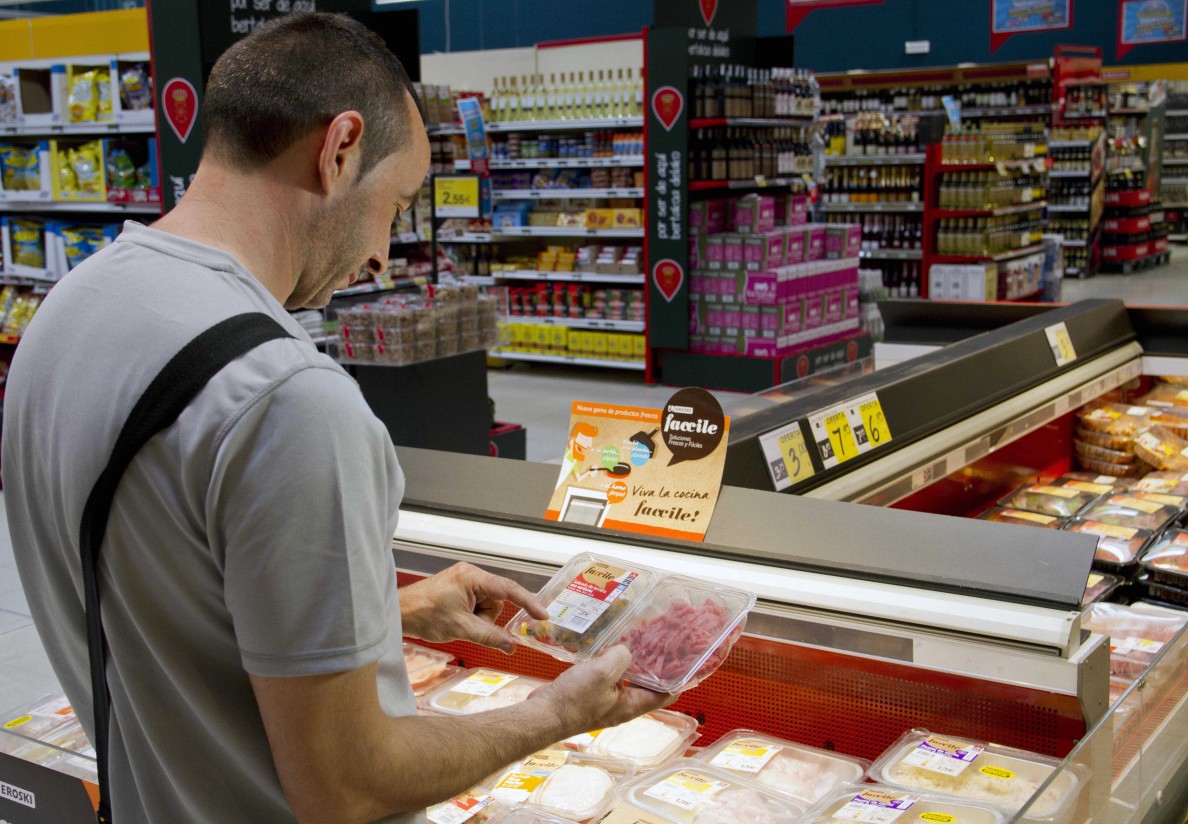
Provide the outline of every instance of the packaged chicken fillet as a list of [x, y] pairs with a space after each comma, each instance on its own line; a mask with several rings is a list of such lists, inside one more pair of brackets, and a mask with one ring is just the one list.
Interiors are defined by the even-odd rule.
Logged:
[[835, 824], [839, 821], [877, 822], [884, 824], [1000, 824], [1004, 818], [1002, 811], [992, 805], [953, 799], [875, 784], [854, 784], [838, 788], [803, 820], [801, 824]]
[[754, 594], [665, 572], [614, 558], [584, 553], [575, 556], [538, 594], [551, 618], [538, 622], [520, 610], [507, 625], [518, 642], [564, 661], [587, 660], [606, 648], [623, 642], [632, 651], [633, 660], [625, 675], [627, 681], [662, 692], [674, 693], [693, 687], [719, 667], [740, 636], [748, 613], [755, 603]]
[[614, 789], [633, 773], [632, 765], [619, 759], [580, 753], [558, 748], [536, 753], [498, 772], [484, 783], [490, 787], [490, 793], [498, 802], [508, 804], [524, 804], [573, 821], [583, 822], [597, 819], [611, 805]]
[[1083, 409], [1078, 413], [1079, 427], [1093, 431], [1133, 438], [1139, 430], [1147, 426], [1150, 409], [1143, 406], [1108, 403], [1100, 403]]
[[1052, 529], [1060, 529], [1064, 523], [1064, 520], [1051, 515], [1047, 515], [1023, 510], [1001, 507], [994, 507], [978, 516], [978, 519], [995, 522], [1029, 526], [1035, 526]]
[[704, 749], [697, 757], [712, 766], [752, 780], [765, 787], [790, 796], [810, 805], [815, 804], [840, 785], [859, 782], [869, 766], [870, 762], [783, 740], [748, 730], [737, 730], [726, 734], [710, 747]]
[[566, 740], [565, 744], [583, 752], [620, 758], [631, 763], [636, 771], [652, 769], [670, 759], [681, 755], [698, 736], [698, 725], [696, 720], [684, 714], [667, 710], [659, 710], [639, 717], [618, 726], [582, 734]]
[[786, 796], [769, 791], [746, 779], [696, 760], [684, 759], [672, 762], [657, 770], [644, 774], [622, 787], [615, 796], [619, 801], [677, 824], [736, 824], [741, 821], [750, 824], [782, 824], [802, 818], [805, 806]]
[[1188, 529], [1169, 529], [1150, 547], [1141, 560], [1144, 567], [1148, 570], [1154, 581], [1188, 590]]
[[[868, 776], [876, 781], [897, 787], [993, 804], [1013, 813], [1021, 810], [1061, 763], [1057, 760], [1037, 754], [984, 742], [930, 733], [925, 730], [911, 730], [903, 736], [877, 759]], [[1084, 783], [1078, 773], [1066, 769], [1028, 810], [1028, 821], [1061, 821], [1069, 811]]]
[[1090, 572], [1081, 604], [1083, 606], [1105, 600], [1111, 593], [1121, 585], [1122, 579], [1117, 576], [1099, 572]]
[[446, 715], [467, 715], [515, 705], [523, 701], [534, 691], [546, 683], [539, 679], [502, 672], [490, 669], [466, 669], [424, 697], [425, 708]]
[[1116, 495], [1104, 497], [1083, 513], [1082, 518], [1088, 521], [1149, 530], [1156, 533], [1179, 514], [1179, 509], [1172, 505], [1145, 497], [1146, 493], [1122, 493]]
[[1085, 608], [1082, 614], [1082, 628], [1109, 636], [1111, 651], [1111, 675], [1126, 678], [1136, 678], [1151, 665], [1165, 645], [1172, 640], [1188, 621], [1188, 614], [1141, 605], [1126, 606], [1110, 603], [1094, 603]]
[[1089, 519], [1079, 519], [1068, 524], [1065, 529], [1069, 531], [1093, 535], [1099, 538], [1093, 564], [1111, 570], [1120, 570], [1135, 565], [1142, 550], [1154, 534], [1151, 530], [1136, 527], [1105, 523]]
[[999, 501], [999, 506], [1034, 512], [1061, 518], [1072, 518], [1086, 506], [1094, 501], [1097, 496], [1068, 487], [1042, 484], [1032, 484], [1021, 487], [1009, 494]]

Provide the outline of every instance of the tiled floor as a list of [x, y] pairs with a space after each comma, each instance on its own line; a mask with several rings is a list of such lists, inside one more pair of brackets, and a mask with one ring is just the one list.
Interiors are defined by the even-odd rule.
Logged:
[[[527, 427], [529, 460], [558, 462], [564, 449], [571, 401], [586, 400], [642, 406], [659, 406], [674, 392], [671, 387], [645, 385], [640, 375], [587, 369], [573, 369], [521, 364], [505, 371], [494, 370], [489, 374], [490, 394], [496, 400], [497, 420], [521, 423]], [[29, 615], [29, 610], [16, 573], [4, 509], [0, 506], [0, 713], [56, 689], [56, 681]], [[1136, 275], [1099, 276], [1085, 281], [1066, 280], [1064, 297], [1068, 302], [1091, 297], [1120, 297], [1132, 304], [1188, 305], [1188, 252], [1181, 246], [1174, 253], [1172, 266]], [[722, 394], [721, 400], [728, 413], [746, 397]]]

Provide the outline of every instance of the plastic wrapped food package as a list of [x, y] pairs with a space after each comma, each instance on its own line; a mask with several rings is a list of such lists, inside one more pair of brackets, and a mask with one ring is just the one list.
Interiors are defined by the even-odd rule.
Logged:
[[1116, 476], [1120, 478], [1133, 478], [1140, 477], [1151, 470], [1151, 466], [1145, 462], [1137, 459], [1131, 464], [1124, 465], [1120, 464], [1112, 464], [1095, 460], [1077, 455], [1077, 462], [1081, 468], [1090, 472]]
[[1154, 532], [1160, 530], [1180, 512], [1177, 507], [1144, 497], [1147, 493], [1124, 493], [1103, 498], [1083, 513], [1082, 520], [1150, 530]]
[[630, 762], [638, 772], [653, 768], [673, 757], [682, 754], [698, 736], [698, 725], [695, 719], [678, 712], [659, 710], [617, 726], [577, 736], [567, 742], [586, 752], [615, 757]]
[[737, 730], [726, 734], [710, 747], [704, 749], [697, 758], [712, 766], [752, 780], [766, 788], [791, 796], [810, 805], [815, 804], [842, 784], [860, 782], [870, 763], [865, 761], [771, 737], [749, 730]]
[[1105, 600], [1122, 583], [1122, 579], [1114, 575], [1098, 572], [1090, 572], [1084, 594], [1081, 602], [1082, 606]]
[[403, 655], [410, 682], [414, 690], [439, 677], [453, 659], [451, 654], [405, 642], [403, 646]]
[[1001, 523], [1040, 527], [1054, 529], [1060, 529], [1064, 522], [1063, 520], [1054, 516], [1003, 507], [994, 507], [978, 516], [978, 519]]
[[425, 705], [428, 709], [448, 715], [467, 715], [514, 705], [524, 701], [535, 690], [545, 684], [543, 680], [486, 669], [467, 669], [426, 696]]
[[407, 365], [416, 362], [418, 352], [416, 344], [401, 344], [375, 343], [373, 362], [397, 366]]
[[1092, 494], [1067, 487], [1039, 484], [1022, 486], [999, 501], [1000, 506], [1028, 511], [1063, 518], [1073, 517], [1082, 509], [1097, 498]]
[[1085, 608], [1082, 614], [1082, 628], [1109, 636], [1111, 649], [1111, 675], [1132, 678], [1139, 676], [1188, 621], [1188, 614], [1177, 614], [1172, 611], [1149, 607], [1127, 606], [1110, 603], [1094, 603]]
[[348, 341], [342, 341], [339, 347], [339, 359], [345, 361], [351, 362], [366, 363], [374, 362], [375, 358], [375, 344], [356, 343]]
[[1143, 403], [1158, 402], [1179, 407], [1188, 407], [1188, 388], [1182, 386], [1164, 382], [1156, 385], [1142, 398]]
[[571, 820], [558, 817], [526, 805], [514, 805], [509, 807], [502, 806], [501, 811], [489, 820], [489, 824], [572, 824]]
[[1166, 406], [1151, 404], [1150, 422], [1154, 425], [1163, 426], [1173, 434], [1182, 439], [1188, 438], [1188, 406]]
[[1145, 429], [1136, 436], [1134, 449], [1137, 457], [1159, 470], [1170, 471], [1188, 471], [1188, 442], [1174, 434], [1164, 426], [1156, 425]]
[[1096, 462], [1123, 465], [1123, 466], [1131, 464], [1136, 460], [1136, 455], [1129, 451], [1117, 451], [1100, 446], [1074, 439], [1074, 450], [1079, 457], [1087, 458]]
[[1115, 490], [1118, 484], [1113, 481], [1105, 483], [1068, 478], [1062, 478], [1052, 482], [1052, 485], [1066, 487], [1094, 495], [1101, 495], [1109, 493]]
[[1114, 435], [1109, 433], [1077, 428], [1075, 432], [1075, 439], [1084, 443], [1121, 452], [1131, 452], [1133, 448], [1134, 437], [1126, 435]]
[[[1022, 808], [1056, 769], [1060, 761], [1036, 754], [982, 742], [930, 733], [924, 730], [912, 730], [905, 734], [876, 761], [868, 775], [876, 781], [899, 787], [978, 801], [990, 802], [1013, 813]], [[1058, 820], [1074, 801], [1083, 783], [1080, 775], [1072, 770], [1065, 770], [1029, 809], [1027, 820]]]
[[1062, 482], [1071, 481], [1083, 481], [1091, 483], [1104, 485], [1117, 484], [1122, 480], [1120, 477], [1107, 474], [1103, 474], [1087, 472], [1069, 472], [1061, 476], [1055, 483], [1058, 485], [1066, 485]]
[[781, 824], [799, 819], [805, 812], [805, 806], [786, 796], [771, 792], [747, 780], [697, 760], [682, 759], [663, 766], [634, 780], [620, 790], [617, 797], [633, 806], [681, 824]]
[[1098, 542], [1095, 554], [1095, 563], [1101, 563], [1111, 568], [1128, 566], [1136, 563], [1143, 548], [1153, 535], [1152, 531], [1136, 527], [1105, 523], [1088, 519], [1079, 519], [1064, 527], [1069, 531], [1097, 536]]
[[487, 824], [495, 819], [504, 807], [482, 787], [473, 787], [445, 801], [429, 807], [426, 811], [426, 818], [429, 824]]
[[524, 804], [577, 821], [588, 821], [597, 817], [611, 805], [613, 791], [634, 771], [629, 763], [618, 759], [572, 752], [562, 749], [552, 749], [536, 753], [498, 772], [484, 783], [490, 787], [490, 793], [498, 802]]
[[1081, 428], [1116, 435], [1133, 437], [1141, 429], [1146, 427], [1150, 410], [1145, 406], [1103, 403], [1084, 408], [1078, 415]]
[[1188, 495], [1188, 472], [1155, 471], [1147, 474], [1135, 481], [1132, 488], [1142, 491], [1176, 495]]
[[1169, 529], [1150, 547], [1141, 560], [1144, 567], [1149, 570], [1154, 580], [1183, 588], [1188, 588], [1188, 529]]
[[802, 824], [822, 824], [844, 820], [892, 822], [943, 822], [947, 824], [1000, 824], [1004, 818], [1002, 812], [994, 806], [972, 802], [962, 802], [938, 796], [904, 791], [887, 785], [855, 784], [839, 788], [823, 801]]
[[45, 742], [56, 743], [53, 739], [62, 732], [75, 728], [81, 728], [71, 705], [63, 694], [46, 694], [31, 704], [20, 707], [4, 715], [0, 722], [5, 730], [32, 739]]

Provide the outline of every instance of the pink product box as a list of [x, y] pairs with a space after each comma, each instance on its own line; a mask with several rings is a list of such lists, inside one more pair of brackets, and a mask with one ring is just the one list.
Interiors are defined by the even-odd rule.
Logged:
[[732, 202], [731, 220], [734, 231], [743, 234], [754, 234], [770, 232], [775, 226], [775, 215], [776, 207], [774, 198], [763, 195], [747, 195]]
[[737, 234], [725, 234], [723, 247], [724, 251], [723, 267], [729, 270], [741, 270], [745, 268], [744, 253], [744, 236]]
[[785, 235], [775, 231], [768, 233], [744, 237], [744, 267], [748, 270], [764, 270], [778, 268], [784, 264]]
[[727, 200], [718, 198], [702, 201], [705, 209], [705, 234], [719, 234], [727, 231]]
[[695, 235], [690, 235], [689, 239], [688, 258], [688, 263], [690, 270], [703, 269], [701, 236]]
[[805, 261], [806, 236], [804, 231], [798, 229], [794, 229], [786, 233], [784, 261], [786, 265], [792, 265], [801, 263]]
[[831, 259], [850, 258], [858, 256], [861, 245], [861, 226], [857, 224], [828, 224], [825, 231], [825, 257]]
[[839, 289], [833, 289], [825, 292], [825, 322], [827, 325], [837, 323], [843, 319], [845, 308], [845, 296], [843, 290]]
[[789, 194], [780, 196], [776, 200], [776, 209], [775, 218], [777, 226], [799, 226], [808, 223], [809, 201], [808, 195], [803, 194]]
[[825, 256], [825, 224], [806, 224], [804, 228], [805, 234], [805, 261], [811, 261], [822, 260]]
[[857, 318], [859, 314], [859, 293], [857, 287], [852, 287], [844, 289], [845, 301], [845, 319]]
[[725, 261], [725, 235], [716, 235], [708, 237], [705, 243], [703, 264], [702, 268], [710, 270], [722, 269]]
[[782, 285], [780, 281], [779, 273], [773, 271], [747, 272], [743, 295], [745, 303], [752, 306], [770, 306], [775, 305], [779, 302]]

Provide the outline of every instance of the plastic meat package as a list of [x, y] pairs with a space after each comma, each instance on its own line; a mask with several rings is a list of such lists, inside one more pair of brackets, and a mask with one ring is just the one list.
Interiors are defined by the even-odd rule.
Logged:
[[484, 783], [496, 801], [506, 804], [523, 804], [576, 821], [587, 821], [598, 818], [611, 805], [614, 789], [634, 772], [630, 763], [619, 759], [573, 752], [562, 749], [552, 749], [536, 753], [496, 773]]
[[424, 697], [424, 706], [432, 711], [448, 715], [467, 715], [515, 705], [522, 702], [534, 691], [546, 683], [539, 679], [488, 669], [466, 669]]
[[659, 710], [636, 718], [618, 726], [582, 734], [566, 740], [565, 744], [584, 752], [615, 757], [630, 762], [637, 771], [651, 769], [684, 752], [698, 736], [698, 725], [696, 720], [682, 713], [666, 710]]
[[1188, 529], [1169, 529], [1150, 547], [1141, 560], [1144, 567], [1148, 569], [1154, 581], [1181, 588], [1188, 588]]
[[1065, 521], [1054, 516], [1010, 508], [994, 507], [978, 516], [978, 519], [1000, 523], [1004, 523], [1028, 526], [1035, 526], [1053, 529], [1060, 529]]
[[1106, 494], [1115, 491], [1119, 486], [1119, 482], [1111, 476], [1105, 476], [1111, 479], [1107, 482], [1100, 482], [1065, 476], [1051, 483], [1055, 486], [1066, 487], [1091, 494], [1096, 495]]
[[1139, 676], [1153, 661], [1166, 644], [1171, 641], [1188, 621], [1188, 614], [1151, 607], [1131, 606], [1109, 603], [1094, 603], [1085, 608], [1082, 614], [1082, 628], [1109, 636], [1111, 645], [1111, 675], [1133, 679]]
[[1075, 432], [1075, 439], [1084, 443], [1120, 452], [1133, 452], [1134, 437], [1119, 435], [1078, 428]]
[[1098, 572], [1090, 572], [1084, 594], [1081, 602], [1082, 606], [1105, 600], [1122, 583], [1122, 579], [1117, 576]]
[[1101, 403], [1083, 409], [1077, 414], [1081, 428], [1125, 437], [1134, 437], [1139, 430], [1148, 426], [1149, 407], [1109, 403]]
[[437, 680], [453, 660], [453, 656], [447, 653], [404, 642], [403, 647], [403, 654], [411, 685], [415, 691]]
[[1150, 493], [1136, 493], [1120, 494], [1103, 498], [1082, 514], [1083, 520], [1128, 527], [1134, 527], [1157, 532], [1179, 514], [1179, 508], [1152, 498]]
[[1162, 425], [1154, 425], [1136, 435], [1134, 448], [1136, 455], [1144, 461], [1159, 470], [1188, 472], [1188, 442]]
[[866, 761], [783, 740], [748, 730], [737, 730], [728, 733], [698, 755], [697, 760], [704, 761], [715, 767], [754, 781], [764, 787], [793, 797], [810, 805], [815, 804], [840, 785], [860, 782], [870, 764]]
[[570, 820], [557, 817], [525, 805], [515, 805], [505, 809], [489, 820], [489, 824], [573, 824]]
[[[813, 810], [816, 814], [802, 820], [802, 824], [823, 824], [840, 820], [858, 821], [903, 822], [942, 822], [946, 824], [999, 824], [1005, 819], [1001, 810], [987, 804], [957, 801], [935, 795], [911, 793], [886, 785], [855, 783], [838, 789]], [[904, 813], [910, 814], [901, 819]]]
[[999, 501], [1000, 506], [1034, 512], [1061, 518], [1072, 518], [1087, 505], [1093, 502], [1098, 496], [1065, 486], [1034, 484], [1021, 487], [1009, 494]]
[[682, 759], [645, 774], [623, 786], [617, 794], [617, 798], [636, 808], [652, 813], [679, 824], [782, 824], [802, 818], [805, 806], [786, 796], [765, 789], [755, 783], [697, 760]]
[[1075, 438], [1073, 442], [1075, 451], [1078, 457], [1101, 463], [1116, 464], [1122, 466], [1126, 466], [1134, 463], [1136, 458], [1135, 452], [1115, 450], [1085, 442]]
[[747, 615], [755, 602], [755, 596], [743, 591], [664, 572], [622, 560], [585, 553], [574, 556], [542, 589], [538, 598], [546, 604], [551, 619], [536, 621], [521, 610], [507, 624], [517, 641], [564, 661], [587, 660], [609, 646], [624, 642], [632, 651], [633, 660], [625, 675], [627, 681], [662, 692], [675, 693], [695, 686], [719, 667], [742, 632]]
[[1176, 495], [1188, 495], [1188, 472], [1154, 471], [1133, 482], [1132, 488], [1139, 491]]
[[1154, 533], [1150, 530], [1131, 526], [1123, 526], [1086, 519], [1079, 519], [1068, 524], [1065, 529], [1069, 531], [1098, 536], [1098, 542], [1093, 563], [1112, 569], [1120, 569], [1137, 563], [1139, 555]]
[[426, 812], [427, 821], [431, 824], [487, 824], [495, 819], [502, 808], [493, 796], [480, 787], [474, 787], [444, 802], [429, 807]]
[[[978, 741], [950, 737], [921, 730], [911, 730], [903, 736], [877, 759], [868, 776], [876, 781], [902, 788], [991, 803], [1013, 813], [1019, 811], [1060, 765], [1058, 760], [1025, 751]], [[1056, 820], [1069, 810], [1084, 783], [1080, 774], [1066, 769], [1029, 809], [1027, 820]]]

